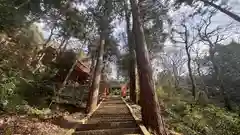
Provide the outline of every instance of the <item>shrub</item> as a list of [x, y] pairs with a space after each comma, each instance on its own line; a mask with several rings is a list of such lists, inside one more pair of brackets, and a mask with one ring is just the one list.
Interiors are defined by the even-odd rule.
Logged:
[[[20, 75], [15, 72], [11, 71], [1, 75], [0, 86], [0, 104], [1, 110], [7, 111], [10, 112], [21, 112], [25, 110], [21, 110], [21, 106], [24, 105], [28, 104], [36, 106], [41, 108], [47, 106], [45, 106], [53, 94], [54, 89], [53, 86], [50, 81], [46, 80], [42, 80], [43, 76], [39, 74], [33, 75], [35, 74], [27, 74], [29, 75], [25, 77], [29, 79], [27, 79], [20, 77]], [[46, 79], [47, 77], [43, 78]]]
[[186, 91], [182, 90], [175, 90], [175, 92], [171, 92], [175, 89], [165, 89], [161, 88], [157, 89], [158, 95], [163, 101], [166, 109], [165, 114], [167, 123], [172, 129], [185, 135], [240, 135], [240, 118], [238, 114], [226, 111], [224, 108], [217, 107], [214, 105], [204, 103], [204, 107], [202, 104], [198, 104], [194, 103], [191, 96]]

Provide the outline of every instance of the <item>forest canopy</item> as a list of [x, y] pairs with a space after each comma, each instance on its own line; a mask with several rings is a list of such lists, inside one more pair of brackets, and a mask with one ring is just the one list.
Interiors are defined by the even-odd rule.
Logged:
[[[240, 121], [239, 114], [240, 93], [239, 89], [240, 75], [240, 36], [239, 30], [240, 26], [239, 1], [235, 0], [138, 0], [24, 0], [0, 0], [0, 112], [2, 116], [13, 114], [35, 116], [39, 119], [43, 119], [47, 116], [54, 120], [53, 115], [63, 116], [60, 105], [66, 113], [70, 107], [84, 108], [81, 114], [92, 113], [96, 108], [103, 94], [103, 88], [111, 87], [111, 82], [115, 81], [128, 86], [128, 95], [130, 101], [141, 108], [141, 116], [142, 122], [151, 133], [165, 135], [172, 130], [187, 135], [240, 135]], [[111, 92], [119, 95], [120, 91], [115, 90]]]

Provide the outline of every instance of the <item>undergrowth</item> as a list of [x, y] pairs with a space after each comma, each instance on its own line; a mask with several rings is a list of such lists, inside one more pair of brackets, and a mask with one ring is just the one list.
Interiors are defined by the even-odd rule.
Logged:
[[165, 108], [165, 118], [168, 125], [171, 129], [181, 133], [185, 135], [240, 135], [240, 118], [238, 114], [227, 111], [223, 108], [218, 107], [212, 104], [208, 104], [207, 99], [203, 99], [206, 101], [194, 101], [191, 96], [190, 92], [186, 90], [180, 89], [177, 90], [169, 87], [161, 87], [157, 90], [159, 98], [163, 100]]
[[46, 108], [48, 107], [49, 101], [49, 100], [53, 94], [54, 88], [45, 77], [43, 80], [39, 74], [33, 74], [30, 76], [25, 77], [21, 77], [19, 74], [12, 72], [11, 74], [11, 72], [7, 74], [2, 74], [0, 82], [0, 108], [2, 113], [18, 113], [37, 114], [46, 113]]

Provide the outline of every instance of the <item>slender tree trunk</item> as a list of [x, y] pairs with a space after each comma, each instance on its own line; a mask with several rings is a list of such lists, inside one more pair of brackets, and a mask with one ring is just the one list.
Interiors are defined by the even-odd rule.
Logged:
[[201, 66], [199, 61], [200, 57], [199, 58], [199, 53], [197, 50], [196, 54], [196, 58], [197, 58], [196, 62], [197, 66], [197, 71], [200, 81], [201, 79], [201, 84], [206, 94], [208, 97], [208, 89], [207, 89], [204, 81], [202, 75], [201, 70]]
[[[57, 99], [56, 99], [58, 103], [59, 101], [59, 97], [66, 84], [70, 77], [74, 69], [78, 62], [78, 58], [76, 56], [76, 59], [74, 63], [70, 69], [69, 69], [68, 73], [65, 78], [63, 82], [60, 86], [58, 90], [57, 89], [57, 93], [56, 91], [54, 92]], [[50, 104], [49, 103], [49, 108], [50, 108], [53, 102], [52, 100]]]
[[[40, 51], [39, 58], [37, 58], [36, 62], [33, 63], [37, 63], [33, 66], [36, 66], [41, 63], [39, 62], [42, 60], [46, 53], [44, 52], [46, 49], [48, 44], [51, 40], [53, 35], [53, 32], [55, 27], [51, 29], [51, 32], [47, 40], [43, 45], [43, 49]], [[37, 67], [33, 70], [33, 73], [35, 73], [40, 67], [41, 66]]]
[[[73, 64], [69, 70], [67, 75], [66, 76], [62, 84], [59, 89], [59, 92], [61, 92], [65, 86], [71, 75], [79, 60], [78, 56], [80, 56], [78, 55], [77, 54], [75, 62]], [[82, 52], [81, 51], [79, 53], [81, 58], [82, 55]]]
[[130, 56], [129, 65], [129, 71], [130, 87], [130, 98], [133, 103], [137, 103], [137, 100], [136, 95], [137, 97], [136, 90], [136, 84], [137, 86], [136, 79], [136, 54], [134, 48], [135, 44], [134, 39], [130, 26], [131, 25], [130, 21], [131, 13], [128, 7], [128, 5], [126, 1], [125, 2], [124, 4], [125, 12], [126, 26], [127, 30], [128, 44]]
[[62, 49], [61, 48], [61, 52], [62, 52], [66, 51], [68, 43], [68, 40], [64, 45]]
[[140, 12], [137, 1], [135, 0], [130, 0], [132, 9], [133, 21], [133, 29], [136, 45], [136, 53], [138, 68], [140, 84], [140, 104], [142, 108], [142, 117], [144, 125], [150, 130], [152, 130], [156, 133], [160, 135], [167, 135], [167, 134], [163, 118], [161, 115], [161, 111], [157, 96], [155, 89], [153, 77], [151, 64], [150, 63], [148, 51], [144, 33], [140, 17]]
[[189, 44], [189, 38], [188, 40], [189, 35], [187, 26], [185, 25], [183, 25], [185, 31], [184, 32], [184, 36], [185, 42], [184, 40], [185, 45], [185, 49], [187, 56], [187, 64], [189, 75], [190, 81], [191, 79], [192, 91], [192, 95], [194, 98], [195, 100], [197, 96], [196, 93], [196, 86], [193, 75], [192, 70], [191, 63], [192, 59], [191, 61], [190, 46], [193, 44]]
[[87, 104], [87, 108], [86, 108], [87, 113], [89, 113], [95, 110], [97, 106], [98, 100], [99, 90], [101, 78], [101, 74], [103, 66], [103, 59], [104, 51], [105, 39], [101, 34], [100, 41], [99, 50], [98, 54], [98, 58], [96, 64], [96, 68], [95, 66], [94, 73], [92, 82], [89, 92], [89, 99]]
[[50, 41], [51, 41], [53, 35], [54, 35], [53, 31], [54, 32], [55, 27], [54, 26], [51, 30], [50, 34], [47, 40], [43, 46], [43, 49], [46, 49], [47, 46]]
[[60, 58], [63, 53], [63, 49], [61, 48], [65, 48], [65, 47], [67, 44], [69, 38], [65, 37], [64, 37], [60, 44], [58, 49], [59, 53], [58, 56], [60, 56]]
[[66, 84], [69, 79], [69, 78], [71, 75], [74, 69], [78, 62], [78, 59], [76, 59], [74, 63], [70, 69], [63, 82], [59, 89], [59, 93], [62, 91]]
[[177, 71], [178, 73], [176, 65], [174, 61], [172, 61], [173, 63], [173, 69], [174, 81], [174, 85], [175, 89], [178, 89], [179, 87], [179, 78], [178, 80], [179, 77]]
[[222, 7], [215, 4], [211, 1], [211, 2], [208, 0], [199, 0], [201, 1], [208, 5], [209, 5], [215, 8], [224, 13], [235, 20], [239, 22], [240, 22], [240, 16], [239, 16], [236, 14], [230, 11], [223, 8]]
[[66, 41], [66, 38], [64, 38], [61, 42], [58, 49], [61, 53], [61, 49], [64, 45]]
[[194, 98], [195, 99], [196, 99], [196, 95], [197, 97], [196, 92], [196, 86], [193, 75], [192, 70], [191, 63], [192, 59], [191, 61], [191, 56], [188, 44], [185, 44], [185, 48], [187, 56], [187, 64], [189, 75], [190, 81], [191, 79], [192, 91], [192, 95]]

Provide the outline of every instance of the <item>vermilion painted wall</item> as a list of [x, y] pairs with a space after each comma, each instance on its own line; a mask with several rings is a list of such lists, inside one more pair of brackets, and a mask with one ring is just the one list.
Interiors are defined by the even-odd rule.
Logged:
[[123, 84], [121, 87], [121, 95], [122, 97], [126, 97], [127, 95], [127, 84]]

